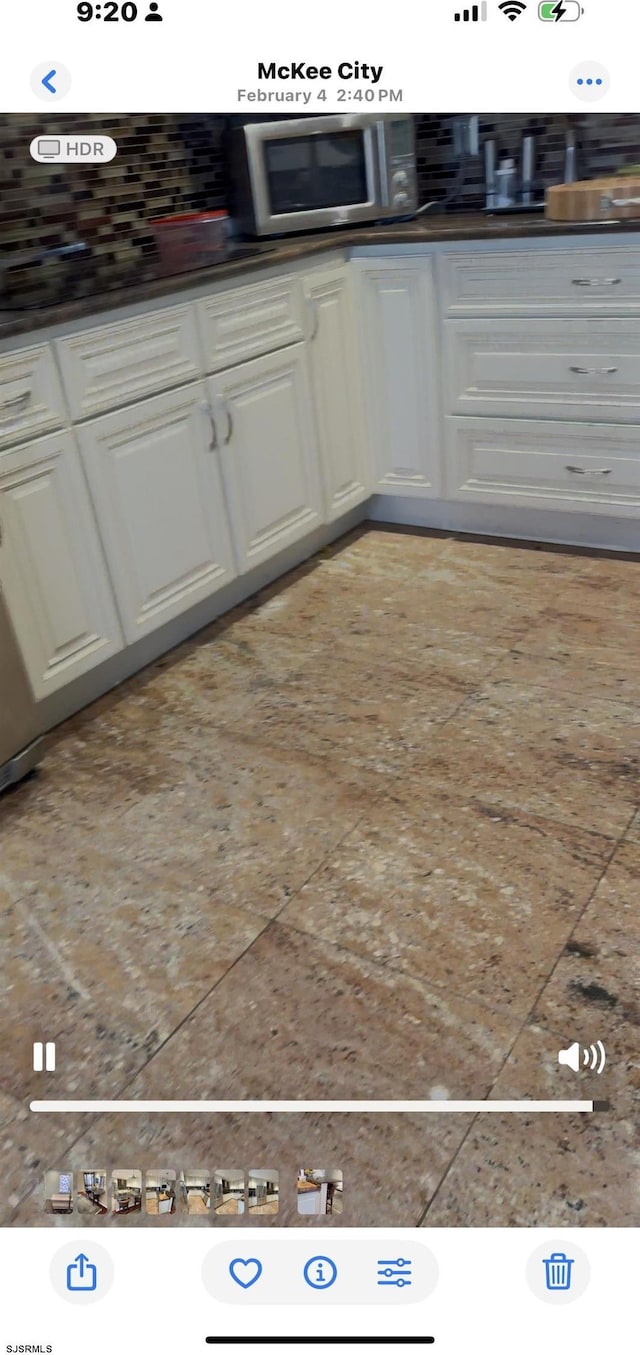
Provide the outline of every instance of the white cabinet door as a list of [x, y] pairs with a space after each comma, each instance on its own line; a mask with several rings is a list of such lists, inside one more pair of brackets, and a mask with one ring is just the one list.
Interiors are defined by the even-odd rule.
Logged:
[[222, 450], [222, 464], [240, 570], [245, 572], [312, 532], [323, 521], [323, 506], [311, 393], [304, 345], [299, 343], [277, 353], [269, 354], [209, 379], [209, 388]]
[[78, 437], [127, 640], [132, 643], [211, 594], [234, 578], [236, 573], [225, 511], [218, 452], [212, 445], [212, 426], [202, 382], [141, 402], [124, 411], [102, 417], [78, 429]]
[[70, 434], [64, 432], [21, 446], [0, 456], [0, 581], [35, 698], [42, 699], [116, 653], [124, 646], [93, 514], [76, 447]]
[[440, 491], [440, 449], [441, 433], [437, 399], [438, 381], [438, 333], [432, 259], [424, 257], [416, 260], [395, 259], [355, 260], [352, 265], [359, 276], [361, 343], [365, 367], [365, 397], [369, 437], [375, 464], [374, 488], [380, 492], [406, 496], [437, 497]]
[[370, 496], [372, 478], [368, 460], [363, 417], [363, 395], [349, 269], [343, 267], [319, 270], [306, 278], [304, 284], [305, 297], [311, 312], [309, 355], [328, 520], [332, 521]]

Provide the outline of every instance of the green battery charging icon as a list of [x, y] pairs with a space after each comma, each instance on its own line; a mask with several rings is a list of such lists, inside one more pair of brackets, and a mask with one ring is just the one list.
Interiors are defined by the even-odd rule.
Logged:
[[584, 14], [584, 10], [577, 0], [542, 0], [538, 8], [538, 15], [540, 20], [548, 22], [573, 22], [577, 20]]

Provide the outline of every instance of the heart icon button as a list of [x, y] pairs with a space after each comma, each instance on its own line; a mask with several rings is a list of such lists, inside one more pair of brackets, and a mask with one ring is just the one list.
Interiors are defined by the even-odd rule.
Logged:
[[246, 1259], [238, 1258], [234, 1258], [229, 1265], [229, 1272], [233, 1280], [243, 1289], [247, 1289], [254, 1285], [260, 1277], [263, 1269], [262, 1264], [257, 1258], [250, 1258]]

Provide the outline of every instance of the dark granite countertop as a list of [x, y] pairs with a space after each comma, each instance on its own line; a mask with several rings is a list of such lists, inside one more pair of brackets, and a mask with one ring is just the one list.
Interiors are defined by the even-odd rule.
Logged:
[[622, 234], [640, 232], [640, 219], [608, 223], [570, 223], [549, 221], [543, 214], [486, 215], [479, 213], [460, 213], [420, 217], [410, 222], [338, 229], [333, 231], [291, 236], [278, 241], [252, 242], [230, 251], [229, 257], [211, 267], [179, 274], [162, 275], [155, 259], [113, 268], [106, 274], [85, 271], [73, 281], [76, 294], [60, 299], [62, 289], [58, 287], [57, 294], [47, 293], [24, 310], [16, 301], [11, 309], [0, 309], [0, 341], [16, 335], [25, 336], [41, 329], [95, 316], [99, 313], [180, 293], [188, 300], [189, 292], [231, 277], [243, 277], [260, 267], [284, 265], [334, 249], [348, 250], [365, 246], [424, 244], [459, 241], [505, 240], [605, 234], [614, 241]]

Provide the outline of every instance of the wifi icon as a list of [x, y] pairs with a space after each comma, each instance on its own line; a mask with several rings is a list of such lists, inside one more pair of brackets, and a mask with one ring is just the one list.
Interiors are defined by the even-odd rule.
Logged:
[[499, 6], [500, 11], [513, 22], [523, 14], [527, 7], [523, 0], [505, 0]]

